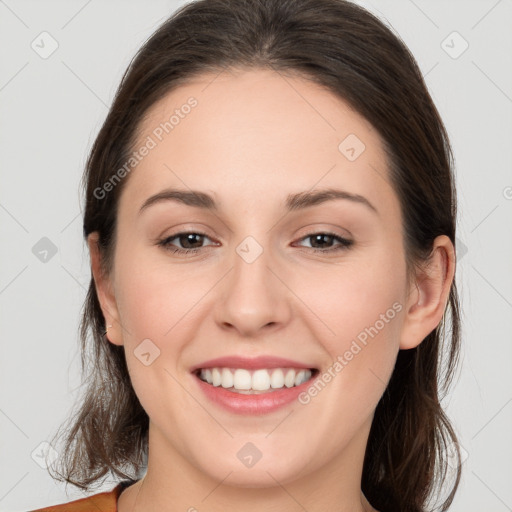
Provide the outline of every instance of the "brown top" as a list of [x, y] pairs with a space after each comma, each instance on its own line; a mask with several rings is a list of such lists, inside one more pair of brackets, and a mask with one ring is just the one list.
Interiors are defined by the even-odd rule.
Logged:
[[129, 486], [136, 482], [128, 480], [120, 483], [110, 491], [103, 492], [99, 493], [67, 503], [49, 506], [47, 507], [31, 511], [32, 512], [117, 512], [117, 504], [118, 498], [122, 491], [128, 486]]

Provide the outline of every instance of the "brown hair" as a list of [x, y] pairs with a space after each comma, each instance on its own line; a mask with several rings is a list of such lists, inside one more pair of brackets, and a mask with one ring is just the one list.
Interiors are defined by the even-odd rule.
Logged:
[[[128, 160], [144, 113], [166, 94], [197, 75], [229, 69], [260, 68], [298, 76], [322, 85], [346, 102], [371, 123], [381, 136], [388, 158], [389, 176], [401, 203], [408, 270], [428, 260], [435, 236], [446, 234], [455, 246], [456, 202], [452, 152], [444, 126], [413, 57], [401, 39], [379, 19], [361, 7], [344, 0], [198, 0], [182, 6], [144, 43], [125, 73], [107, 117], [91, 149], [82, 182], [85, 190], [84, 237], [97, 230], [105, 271], [111, 270], [118, 201], [127, 177], [103, 197], [97, 193]], [[460, 339], [459, 302], [454, 280], [442, 321], [417, 348], [399, 351], [393, 374], [375, 412], [364, 460], [361, 488], [371, 504], [382, 512], [424, 511], [430, 498], [438, 498], [448, 472], [447, 450], [456, 456], [455, 480], [440, 510], [448, 510], [460, 481], [460, 455], [457, 437], [440, 403], [450, 384], [458, 362]], [[105, 338], [105, 322], [91, 277], [80, 329], [83, 367], [87, 389], [67, 431], [57, 478], [86, 489], [110, 472], [118, 477], [136, 478], [146, 464], [149, 420], [131, 385], [123, 347], [112, 344]]]

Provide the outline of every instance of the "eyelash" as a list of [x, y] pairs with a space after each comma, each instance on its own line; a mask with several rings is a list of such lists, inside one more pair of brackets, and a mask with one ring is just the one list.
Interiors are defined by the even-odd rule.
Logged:
[[[196, 231], [192, 231], [188, 232], [180, 232], [165, 238], [158, 241], [156, 245], [160, 246], [174, 254], [180, 254], [189, 255], [194, 254], [205, 248], [203, 247], [191, 249], [171, 248], [169, 243], [173, 240], [185, 235], [198, 235], [202, 237], [209, 238], [208, 234]], [[309, 248], [316, 253], [331, 253], [346, 250], [352, 246], [354, 242], [353, 240], [346, 239], [331, 232], [320, 231], [308, 234], [300, 239], [301, 241], [319, 235], [331, 236], [340, 243], [340, 244], [332, 248], [325, 249]]]

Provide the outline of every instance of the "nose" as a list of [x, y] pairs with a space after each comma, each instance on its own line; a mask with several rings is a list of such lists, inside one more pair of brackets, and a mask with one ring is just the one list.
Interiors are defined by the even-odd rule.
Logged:
[[217, 323], [223, 330], [236, 332], [241, 337], [257, 337], [261, 331], [265, 333], [282, 328], [290, 320], [291, 314], [290, 294], [278, 269], [273, 265], [265, 249], [255, 261], [249, 262], [236, 253], [233, 260], [233, 267], [224, 280], [217, 299], [216, 318]]

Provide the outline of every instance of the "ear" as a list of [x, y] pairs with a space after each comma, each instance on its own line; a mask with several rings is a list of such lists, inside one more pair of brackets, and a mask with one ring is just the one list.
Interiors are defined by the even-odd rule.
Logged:
[[428, 261], [416, 274], [416, 280], [411, 284], [400, 341], [400, 349], [411, 349], [417, 346], [438, 326], [443, 316], [448, 299], [455, 272], [455, 251], [452, 243], [448, 236], [440, 235], [434, 240], [432, 252]]
[[98, 241], [98, 232], [92, 232], [87, 239], [91, 261], [91, 271], [94, 279], [97, 296], [101, 307], [107, 328], [106, 336], [110, 342], [116, 345], [123, 345], [121, 326], [114, 292], [110, 276], [106, 274], [101, 264], [102, 257]]

